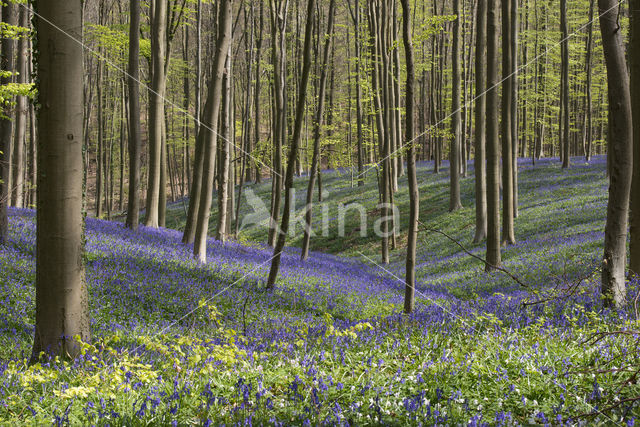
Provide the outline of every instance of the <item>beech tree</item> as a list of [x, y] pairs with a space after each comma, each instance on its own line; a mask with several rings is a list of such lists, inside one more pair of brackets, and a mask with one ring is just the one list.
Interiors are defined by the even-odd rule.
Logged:
[[462, 208], [460, 197], [460, 152], [462, 144], [460, 102], [460, 72], [459, 68], [460, 50], [459, 46], [460, 36], [460, 23], [462, 19], [460, 13], [459, 0], [453, 0], [453, 12], [456, 17], [453, 23], [452, 64], [452, 103], [451, 138], [449, 160], [450, 158], [450, 192], [449, 211], [454, 211]]
[[405, 136], [408, 147], [407, 154], [407, 162], [409, 193], [410, 201], [409, 224], [406, 260], [405, 285], [404, 312], [409, 313], [413, 312], [415, 301], [415, 268], [419, 213], [419, 192], [416, 174], [414, 139], [414, 93], [415, 75], [411, 26], [411, 9], [408, 0], [401, 0], [403, 11], [403, 39], [407, 71], [405, 95], [406, 115], [406, 129]]
[[201, 194], [198, 210], [194, 241], [194, 256], [201, 262], [206, 262], [206, 242], [209, 225], [210, 212], [213, 195], [216, 151], [218, 136], [218, 126], [222, 94], [224, 68], [232, 35], [232, 22], [231, 15], [233, 0], [221, 0], [219, 6], [217, 35], [215, 54], [212, 66], [208, 97], [203, 113], [202, 124], [198, 133], [198, 144], [202, 145], [204, 149]]
[[608, 149], [609, 181], [609, 196], [607, 208], [607, 219], [605, 229], [604, 254], [602, 264], [602, 291], [606, 305], [622, 308], [626, 303], [625, 271], [626, 267], [626, 247], [630, 192], [631, 188], [633, 151], [632, 144], [632, 117], [629, 78], [622, 35], [619, 29], [617, 4], [616, 0], [598, 0], [603, 48], [607, 70], [609, 113], [609, 145]]
[[[11, 173], [11, 159], [13, 123], [9, 109], [6, 104], [0, 116], [0, 229], [0, 244], [6, 244], [8, 240], [8, 225], [7, 208], [11, 199], [11, 185], [10, 181]], [[6, 34], [2, 39], [1, 46], [0, 69], [9, 73], [1, 76], [0, 77], [0, 84], [5, 85], [12, 82], [12, 76], [15, 66], [14, 51], [15, 41], [10, 34]], [[2, 22], [8, 25], [16, 25], [17, 21], [17, 6], [11, 2], [4, 2], [2, 8]]]
[[314, 22], [314, 16], [315, 0], [308, 0], [307, 9], [303, 57], [303, 67], [299, 89], [294, 128], [294, 131], [288, 156], [285, 180], [285, 195], [284, 210], [282, 216], [282, 222], [279, 230], [277, 230], [277, 237], [266, 287], [269, 290], [274, 289], [282, 254], [289, 228], [291, 198], [291, 191], [293, 187], [293, 179], [295, 167], [302, 130], [305, 108], [307, 89], [311, 65], [311, 53], [312, 33]]
[[631, 193], [630, 261], [630, 270], [640, 276], [640, 0], [630, 0], [631, 24], [631, 36], [629, 46], [630, 48], [629, 53], [631, 78], [630, 85], [632, 106], [633, 124], [633, 177]]
[[487, 13], [487, 0], [478, 0], [476, 12], [476, 32], [475, 73], [476, 90], [474, 147], [475, 151], [474, 163], [475, 185], [475, 213], [476, 223], [474, 243], [480, 242], [486, 238], [487, 232], [487, 202], [486, 159], [486, 97], [485, 93], [486, 87]]
[[140, 185], [141, 145], [139, 85], [140, 74], [139, 59], [140, 0], [130, 0], [129, 57], [128, 71], [129, 117], [129, 142], [128, 146], [129, 152], [129, 185], [126, 226], [133, 230], [137, 229], [139, 221], [140, 199]]
[[308, 258], [311, 234], [311, 228], [313, 201], [313, 192], [315, 185], [316, 178], [320, 168], [320, 142], [324, 116], [325, 95], [327, 79], [327, 72], [330, 49], [333, 38], [333, 29], [335, 17], [335, 0], [331, 0], [329, 7], [327, 26], [323, 51], [322, 62], [320, 70], [320, 78], [318, 92], [318, 100], [313, 127], [313, 151], [308, 183], [307, 188], [305, 212], [305, 224], [303, 240], [300, 258], [304, 260]]
[[500, 229], [500, 178], [498, 108], [498, 54], [499, 50], [498, 43], [499, 39], [498, 16], [498, 0], [487, 0], [487, 68], [486, 135], [487, 167], [487, 220], [486, 269], [491, 270], [501, 264]]
[[36, 3], [36, 29], [37, 45], [42, 47], [37, 54], [38, 92], [38, 181], [36, 281], [36, 319], [32, 361], [36, 361], [42, 352], [52, 356], [57, 355], [74, 357], [80, 354], [80, 345], [75, 339], [76, 335], [85, 342], [91, 339], [88, 311], [88, 297], [83, 264], [83, 161], [82, 157], [83, 131], [83, 46], [78, 42], [83, 36], [82, 0], [56, 0]]

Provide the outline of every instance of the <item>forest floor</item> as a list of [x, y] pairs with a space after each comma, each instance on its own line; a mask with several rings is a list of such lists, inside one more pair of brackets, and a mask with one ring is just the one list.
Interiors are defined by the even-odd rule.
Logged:
[[[0, 250], [0, 424], [37, 423], [134, 425], [159, 424], [357, 424], [558, 424], [567, 423], [633, 425], [640, 409], [631, 399], [640, 396], [640, 385], [629, 379], [630, 368], [640, 364], [636, 333], [608, 335], [589, 341], [596, 333], [637, 330], [640, 324], [633, 306], [623, 313], [602, 309], [598, 288], [607, 192], [605, 162], [601, 157], [587, 165], [576, 159], [570, 170], [561, 170], [556, 160], [544, 160], [534, 167], [527, 161], [520, 162], [520, 207], [516, 225], [517, 243], [504, 249], [505, 266], [521, 283], [500, 272], [485, 274], [483, 265], [441, 234], [420, 232], [416, 311], [410, 316], [402, 316], [405, 216], [401, 215], [398, 244], [389, 266], [379, 267], [379, 237], [359, 237], [356, 210], [346, 215], [344, 238], [339, 235], [338, 204], [361, 202], [371, 223], [378, 217], [375, 171], [368, 174], [364, 187], [351, 187], [349, 176], [337, 171], [323, 175], [328, 233], [313, 238], [311, 259], [302, 263], [297, 247], [286, 248], [276, 292], [263, 292], [272, 251], [264, 245], [266, 222], [258, 200], [268, 203], [269, 182], [247, 186], [256, 197], [240, 211], [255, 214], [255, 220], [241, 231], [239, 242], [220, 243], [209, 239], [207, 265], [196, 263], [177, 230], [141, 228], [133, 234], [119, 223], [87, 219], [86, 256], [93, 341], [84, 345], [83, 358], [28, 366], [34, 319], [35, 239], [34, 211], [10, 210], [11, 246]], [[474, 233], [473, 178], [462, 179], [462, 210], [448, 214], [448, 170], [434, 176], [428, 163], [418, 169], [421, 194], [421, 220], [428, 226], [448, 233], [479, 257], [484, 255], [483, 244], [470, 244]], [[180, 202], [170, 208], [168, 226], [180, 228], [185, 209]], [[400, 179], [396, 200], [401, 212], [407, 212], [406, 178]], [[550, 296], [569, 287], [570, 295], [541, 304], [524, 305]], [[303, 204], [306, 179], [296, 180], [298, 207]], [[314, 224], [321, 228], [323, 206], [317, 206]], [[629, 300], [635, 300], [639, 283], [629, 284]], [[292, 238], [289, 244], [299, 246], [300, 238]]]

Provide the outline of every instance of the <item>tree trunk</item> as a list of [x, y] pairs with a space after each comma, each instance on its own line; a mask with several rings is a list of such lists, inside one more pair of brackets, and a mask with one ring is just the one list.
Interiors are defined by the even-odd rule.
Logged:
[[306, 196], [305, 215], [305, 224], [304, 233], [301, 251], [301, 259], [305, 261], [308, 257], [311, 233], [312, 212], [313, 202], [313, 191], [317, 174], [319, 169], [320, 149], [320, 140], [324, 114], [324, 106], [327, 77], [328, 60], [333, 37], [333, 29], [335, 18], [335, 0], [330, 1], [326, 33], [324, 39], [325, 41], [323, 53], [318, 94], [318, 103], [313, 125], [313, 136], [314, 136], [312, 160]]
[[223, 80], [223, 85], [221, 119], [221, 133], [220, 137], [222, 140], [219, 146], [220, 154], [218, 166], [218, 214], [216, 230], [216, 239], [224, 242], [226, 239], [227, 229], [229, 192], [231, 145], [231, 74], [231, 49], [229, 48], [227, 53], [226, 66], [226, 73]]
[[133, 230], [137, 229], [139, 222], [140, 200], [140, 189], [141, 149], [140, 108], [139, 77], [140, 79], [139, 54], [140, 0], [131, 0], [130, 5], [129, 55], [128, 75], [129, 109], [129, 184], [126, 226]]
[[83, 131], [83, 46], [76, 41], [82, 40], [82, 0], [42, 1], [37, 3], [36, 35], [39, 46], [48, 46], [38, 52], [38, 91], [39, 107], [38, 122], [39, 146], [37, 230], [36, 287], [36, 320], [32, 362], [36, 362], [42, 352], [52, 355], [75, 357], [80, 354], [81, 347], [74, 337], [78, 336], [84, 342], [91, 341], [88, 309], [88, 297], [83, 264], [83, 235], [84, 225], [82, 208], [83, 188], [83, 160], [82, 155]]
[[154, 2], [154, 7], [151, 26], [152, 35], [151, 40], [151, 88], [149, 92], [149, 149], [147, 197], [146, 202], [145, 225], [158, 228], [160, 222], [159, 213], [161, 201], [160, 199], [165, 190], [161, 188], [162, 182], [162, 171], [164, 162], [163, 157], [163, 147], [164, 97], [166, 85], [165, 67], [166, 43], [167, 2], [159, 0]]
[[274, 78], [274, 105], [273, 142], [274, 146], [273, 167], [273, 180], [271, 202], [271, 213], [268, 240], [269, 245], [274, 247], [276, 243], [278, 222], [280, 211], [282, 188], [282, 150], [287, 138], [286, 120], [287, 116], [286, 105], [286, 77], [287, 73], [286, 62], [286, 34], [289, 0], [270, 0], [270, 11], [272, 35], [272, 58]]
[[562, 77], [561, 82], [562, 86], [561, 109], [561, 130], [561, 142], [560, 146], [562, 151], [562, 168], [568, 168], [570, 164], [569, 143], [569, 32], [567, 14], [567, 0], [560, 0], [561, 14], [561, 32], [562, 36], [561, 45], [561, 69]]
[[640, 0], [630, 0], [631, 22], [631, 37], [629, 54], [631, 75], [631, 93], [636, 95], [632, 97], [633, 121], [633, 181], [631, 195], [630, 259], [629, 269], [637, 275], [640, 275], [640, 96], [637, 95], [640, 93]]
[[476, 15], [477, 34], [476, 39], [475, 76], [476, 84], [475, 129], [474, 141], [475, 155], [474, 162], [475, 188], [476, 229], [474, 239], [474, 244], [483, 241], [487, 234], [487, 192], [486, 169], [486, 99], [485, 95], [486, 85], [486, 56], [487, 6], [487, 0], [478, 0]]
[[294, 127], [294, 131], [288, 158], [285, 182], [285, 200], [281, 226], [278, 232], [277, 238], [266, 288], [270, 290], [274, 288], [280, 264], [281, 254], [285, 244], [288, 231], [290, 215], [291, 193], [293, 186], [293, 178], [300, 140], [305, 109], [307, 89], [311, 65], [311, 44], [314, 15], [315, 0], [308, 0], [307, 20], [306, 24], [303, 57], [303, 67], [297, 103]]
[[600, 25], [607, 72], [609, 111], [609, 149], [610, 167], [609, 196], [605, 231], [604, 254], [602, 265], [602, 290], [605, 305], [621, 308], [626, 304], [625, 272], [626, 262], [626, 245], [629, 205], [629, 197], [631, 188], [633, 151], [632, 146], [632, 129], [631, 104], [628, 75], [622, 36], [618, 22], [618, 12], [615, 0], [598, 0]]
[[[0, 137], [2, 141], [0, 147], [0, 244], [6, 244], [8, 241], [8, 219], [7, 208], [9, 204], [11, 195], [10, 181], [11, 171], [11, 159], [12, 133], [13, 123], [10, 118], [11, 114], [5, 106], [2, 115], [0, 115]], [[2, 39], [1, 48], [0, 69], [9, 72], [14, 72], [14, 47], [15, 43], [10, 35]], [[17, 25], [17, 20], [16, 5], [10, 2], [5, 2], [2, 7], [2, 22], [8, 25]], [[5, 85], [12, 82], [12, 75], [0, 77], [0, 85]]]
[[583, 141], [584, 153], [586, 162], [590, 162], [591, 157], [593, 133], [592, 116], [592, 62], [593, 32], [593, 21], [595, 0], [590, 0], [588, 32], [585, 63], [586, 80], [585, 87], [585, 110], [583, 129]]
[[410, 200], [409, 225], [406, 261], [405, 288], [404, 309], [405, 313], [410, 313], [414, 310], [415, 290], [415, 273], [416, 251], [419, 211], [419, 191], [416, 174], [415, 151], [413, 142], [414, 136], [414, 87], [415, 77], [411, 25], [410, 19], [411, 15], [409, 0], [401, 0], [403, 9], [403, 38], [404, 42], [407, 73], [405, 100], [406, 108], [406, 133], [405, 137], [408, 144], [407, 161], [409, 193]]
[[512, 4], [515, 0], [502, 0], [502, 75], [503, 81], [502, 86], [501, 129], [502, 151], [502, 174], [503, 214], [502, 245], [515, 244], [513, 203], [514, 199], [513, 178], [513, 156], [512, 123], [511, 108], [513, 92], [512, 87], [514, 83], [514, 78], [512, 75], [512, 66], [513, 56], [511, 38], [511, 19], [505, 18], [511, 16]]
[[461, 133], [460, 92], [460, 75], [459, 64], [460, 50], [459, 46], [461, 17], [460, 12], [459, 0], [453, 0], [453, 14], [457, 16], [453, 23], [452, 60], [452, 103], [451, 138], [449, 158], [450, 158], [450, 192], [449, 211], [452, 212], [462, 208], [460, 197], [460, 161]]
[[[20, 208], [24, 206], [24, 149], [26, 130], [27, 97], [23, 96], [16, 96], [15, 126], [13, 152], [12, 161], [13, 165], [12, 196], [13, 206]], [[28, 38], [25, 36], [21, 36], [18, 42], [17, 59], [17, 83], [24, 84], [28, 82], [27, 73], [27, 56]], [[19, 26], [26, 28], [29, 26], [28, 17], [29, 13], [27, 7], [20, 7], [19, 18]]]
[[511, 83], [511, 102], [510, 106], [511, 128], [512, 163], [511, 161], [512, 171], [512, 212], [513, 218], [517, 218], [518, 214], [518, 165], [517, 161], [518, 157], [519, 137], [518, 131], [519, 127], [518, 110], [518, 88], [519, 84], [518, 77], [518, 29], [519, 23], [518, 0], [511, 0], [511, 7], [510, 28], [511, 32], [510, 37], [511, 50], [510, 55], [511, 59], [510, 64]]
[[212, 81], [209, 85], [209, 93], [203, 117], [203, 122], [198, 134], [198, 144], [204, 145], [203, 168], [200, 201], [198, 205], [198, 215], [194, 243], [194, 256], [202, 263], [206, 263], [206, 243], [214, 182], [214, 169], [215, 163], [218, 125], [222, 93], [223, 76], [225, 64], [232, 36], [231, 31], [232, 24], [231, 13], [233, 0], [221, 0], [218, 21], [218, 34], [212, 72]]
[[500, 229], [500, 188], [499, 177], [500, 173], [499, 144], [499, 134], [498, 73], [499, 32], [498, 23], [498, 0], [487, 0], [487, 86], [488, 90], [486, 104], [486, 140], [487, 162], [487, 223], [486, 270], [490, 271], [501, 264]]

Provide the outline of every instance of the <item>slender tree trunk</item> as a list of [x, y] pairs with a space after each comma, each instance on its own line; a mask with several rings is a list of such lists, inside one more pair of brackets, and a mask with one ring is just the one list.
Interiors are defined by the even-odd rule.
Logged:
[[354, 24], [355, 70], [356, 88], [356, 117], [357, 125], [358, 179], [358, 186], [364, 186], [364, 146], [362, 100], [361, 73], [362, 64], [361, 59], [360, 21], [360, 14], [361, 6], [357, 0], [352, 9], [350, 0], [348, 4], [352, 13], [352, 17]]
[[333, 38], [333, 29], [335, 18], [335, 0], [331, 0], [329, 6], [329, 10], [322, 61], [318, 94], [318, 103], [313, 124], [313, 151], [311, 167], [307, 189], [305, 211], [305, 226], [301, 252], [301, 259], [305, 261], [308, 257], [311, 233], [312, 212], [313, 202], [313, 190], [315, 185], [315, 181], [319, 168], [321, 130], [323, 125], [325, 93], [327, 84], [327, 68], [330, 50]]
[[36, 318], [32, 362], [36, 362], [42, 352], [52, 355], [75, 357], [80, 354], [81, 347], [75, 336], [88, 343], [91, 339], [88, 309], [88, 297], [83, 264], [83, 235], [84, 225], [82, 208], [83, 188], [83, 160], [82, 155], [83, 131], [83, 46], [76, 40], [82, 40], [82, 0], [36, 2], [37, 12], [36, 36], [39, 46], [49, 46], [38, 52], [39, 146], [37, 230], [36, 287]]
[[158, 0], [154, 4], [153, 16], [151, 27], [152, 34], [151, 41], [151, 65], [152, 69], [151, 76], [151, 89], [149, 93], [149, 151], [147, 197], [146, 202], [145, 225], [157, 228], [160, 224], [160, 213], [161, 195], [167, 191], [161, 188], [163, 182], [162, 175], [163, 166], [165, 162], [163, 158], [163, 137], [164, 97], [166, 85], [165, 67], [166, 41], [167, 2]]
[[[0, 149], [0, 244], [6, 244], [8, 241], [8, 217], [7, 208], [9, 204], [11, 195], [10, 181], [11, 171], [11, 161], [12, 133], [13, 123], [10, 118], [11, 114], [4, 106], [2, 115], [0, 115], [0, 136], [1, 140]], [[9, 72], [14, 72], [14, 47], [15, 43], [11, 36], [7, 36], [1, 40], [0, 51], [2, 55], [0, 58], [0, 69]], [[2, 22], [8, 25], [17, 25], [17, 5], [10, 2], [5, 2], [2, 6]], [[5, 85], [12, 82], [12, 75], [0, 77], [0, 85]]]
[[474, 144], [475, 148], [474, 168], [475, 178], [475, 186], [476, 230], [474, 238], [474, 243], [480, 242], [486, 238], [487, 234], [487, 198], [486, 163], [486, 97], [484, 93], [486, 89], [486, 56], [487, 8], [487, 0], [478, 0], [476, 22], [477, 27], [476, 44], [475, 71], [476, 87], [475, 124]]
[[631, 195], [631, 215], [630, 238], [630, 262], [629, 269], [637, 275], [640, 275], [640, 96], [637, 95], [640, 93], [640, 0], [630, 0], [631, 24], [631, 37], [629, 54], [631, 75], [631, 93], [635, 95], [632, 98], [633, 120], [633, 181]]
[[416, 174], [415, 155], [413, 140], [414, 136], [414, 86], [415, 78], [411, 24], [410, 20], [411, 12], [409, 0], [401, 0], [403, 9], [403, 36], [407, 71], [406, 88], [406, 133], [405, 137], [408, 142], [407, 163], [410, 204], [410, 212], [406, 262], [404, 309], [405, 313], [410, 313], [414, 310], [415, 290], [415, 273], [416, 251], [419, 211], [419, 191]]
[[270, 0], [270, 11], [272, 35], [272, 60], [274, 72], [274, 113], [273, 140], [274, 148], [273, 177], [270, 224], [268, 242], [270, 246], [275, 247], [277, 236], [277, 231], [281, 200], [283, 176], [282, 159], [282, 150], [287, 138], [287, 130], [286, 123], [287, 115], [286, 106], [287, 94], [286, 89], [287, 71], [285, 58], [286, 54], [286, 34], [289, 0]]
[[605, 305], [621, 308], [626, 304], [625, 271], [626, 265], [626, 247], [630, 192], [631, 188], [633, 147], [632, 120], [629, 80], [622, 36], [618, 22], [618, 10], [616, 0], [598, 0], [601, 34], [607, 72], [609, 111], [609, 149], [610, 167], [609, 196], [605, 231], [604, 254], [602, 265], [602, 292], [605, 299]]
[[139, 80], [140, 76], [139, 55], [140, 0], [130, 0], [130, 7], [129, 52], [128, 78], [129, 106], [129, 142], [128, 146], [129, 154], [129, 184], [126, 226], [133, 230], [137, 229], [139, 222], [140, 200], [140, 193], [141, 145], [140, 103]]
[[[254, 96], [254, 139], [255, 137], [254, 145], [257, 149], [260, 142], [260, 117], [261, 111], [260, 106], [261, 74], [261, 65], [260, 61], [263, 41], [264, 13], [264, 3], [259, 1], [260, 14], [258, 35], [256, 43], [256, 74]], [[255, 179], [256, 183], [261, 182], [261, 164], [256, 161], [255, 168]]]
[[198, 205], [198, 215], [194, 243], [194, 256], [201, 262], [206, 262], [206, 243], [214, 185], [214, 169], [215, 163], [218, 126], [222, 91], [224, 68], [232, 36], [231, 32], [232, 22], [231, 13], [233, 0], [221, 0], [218, 21], [218, 34], [212, 72], [212, 81], [209, 85], [209, 93], [203, 117], [203, 122], [198, 134], [198, 144], [204, 146], [203, 167], [201, 189], [201, 199]]
[[499, 150], [499, 128], [498, 124], [499, 118], [498, 111], [499, 107], [498, 84], [498, 55], [499, 49], [498, 0], [487, 0], [487, 89], [488, 87], [486, 106], [486, 140], [487, 162], [487, 226], [486, 267], [487, 271], [493, 270], [495, 266], [500, 266], [501, 262], [500, 231], [500, 188], [499, 179], [500, 173]]
[[[26, 130], [27, 97], [23, 96], [16, 96], [15, 126], [12, 162], [13, 164], [12, 194], [13, 206], [18, 207], [23, 207], [24, 203], [24, 149]], [[27, 73], [27, 54], [28, 38], [25, 36], [21, 36], [18, 42], [17, 57], [17, 83], [24, 84], [28, 82]], [[20, 7], [19, 18], [19, 26], [25, 28], [29, 26], [28, 17], [29, 13], [27, 7]]]
[[585, 66], [586, 79], [585, 88], [585, 116], [583, 130], [583, 143], [585, 159], [589, 163], [591, 157], [593, 133], [592, 116], [592, 59], [593, 37], [593, 21], [595, 0], [590, 0], [588, 32], [586, 51]]
[[218, 214], [216, 230], [216, 239], [225, 242], [227, 231], [229, 191], [231, 146], [231, 74], [231, 50], [229, 47], [226, 62], [226, 73], [224, 77], [223, 84], [221, 119], [221, 144], [219, 144], [220, 156], [220, 160], [218, 168]]
[[453, 23], [452, 62], [452, 109], [451, 132], [452, 134], [450, 146], [450, 192], [449, 211], [452, 212], [462, 208], [460, 197], [460, 149], [462, 141], [461, 128], [460, 97], [460, 72], [459, 68], [460, 50], [459, 46], [460, 32], [460, 24], [461, 20], [459, 0], [453, 0], [453, 14], [457, 16]]
[[510, 55], [511, 59], [510, 63], [511, 85], [511, 99], [510, 110], [511, 123], [512, 169], [512, 210], [513, 218], [517, 218], [518, 214], [518, 154], [519, 140], [518, 97], [519, 87], [518, 74], [518, 33], [519, 23], [518, 0], [511, 0], [510, 35], [511, 50]]
[[567, 14], [567, 0], [560, 0], [561, 14], [561, 32], [562, 36], [561, 45], [561, 67], [562, 77], [561, 81], [562, 87], [561, 110], [561, 130], [561, 142], [560, 146], [562, 151], [562, 168], [568, 168], [570, 164], [569, 141], [569, 52], [569, 32]]
[[266, 288], [270, 290], [274, 288], [280, 264], [281, 255], [285, 244], [289, 226], [291, 202], [291, 191], [293, 187], [293, 178], [301, 135], [305, 109], [307, 89], [311, 65], [311, 55], [312, 31], [314, 23], [314, 16], [315, 0], [308, 0], [307, 17], [303, 55], [303, 67], [299, 89], [293, 135], [287, 163], [285, 182], [285, 200], [281, 226], [278, 233], [270, 270], [267, 282]]

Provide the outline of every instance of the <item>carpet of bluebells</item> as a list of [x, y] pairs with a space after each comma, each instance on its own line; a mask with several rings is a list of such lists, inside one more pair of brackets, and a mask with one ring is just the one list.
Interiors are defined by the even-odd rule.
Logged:
[[[202, 425], [412, 425], [637, 424], [640, 406], [627, 400], [640, 395], [640, 385], [622, 382], [625, 367], [640, 364], [636, 333], [608, 336], [596, 342], [586, 341], [596, 332], [640, 329], [635, 309], [616, 313], [603, 308], [599, 297], [597, 264], [602, 246], [606, 191], [603, 158], [586, 165], [580, 162], [564, 173], [550, 160], [534, 167], [521, 163], [521, 209], [516, 223], [518, 243], [504, 250], [505, 265], [527, 286], [523, 287], [500, 272], [485, 274], [482, 266], [441, 236], [421, 234], [416, 312], [403, 316], [402, 248], [394, 253], [393, 262], [384, 270], [367, 260], [377, 254], [377, 246], [355, 248], [370, 255], [366, 259], [314, 252], [307, 262], [300, 261], [297, 248], [286, 249], [276, 292], [263, 292], [272, 250], [258, 243], [208, 242], [208, 263], [202, 266], [191, 258], [191, 248], [182, 244], [179, 230], [140, 228], [136, 233], [125, 229], [120, 222], [86, 219], [86, 264], [93, 337], [77, 360], [56, 360], [28, 366], [34, 319], [35, 243], [35, 213], [30, 210], [10, 210], [11, 245], [0, 250], [0, 424]], [[468, 242], [473, 231], [472, 179], [463, 180], [465, 210], [446, 216], [429, 205], [445, 204], [446, 176], [433, 174], [421, 164], [424, 221]], [[571, 288], [570, 295], [541, 304], [522, 304], [553, 296], [550, 291]], [[639, 284], [629, 283], [629, 301], [635, 300]], [[362, 191], [346, 188], [333, 194], [356, 194]], [[469, 245], [471, 251], [482, 256], [482, 246]]]

